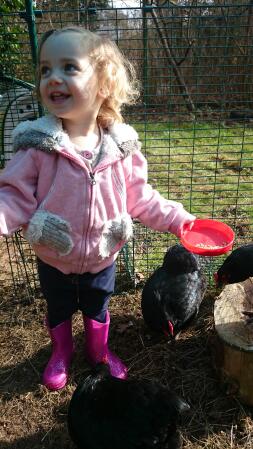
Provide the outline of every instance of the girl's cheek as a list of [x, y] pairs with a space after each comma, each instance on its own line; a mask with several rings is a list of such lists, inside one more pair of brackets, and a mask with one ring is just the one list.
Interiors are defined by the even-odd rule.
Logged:
[[41, 81], [40, 84], [39, 89], [41, 98], [43, 98], [43, 97], [45, 94], [45, 87], [43, 81]]

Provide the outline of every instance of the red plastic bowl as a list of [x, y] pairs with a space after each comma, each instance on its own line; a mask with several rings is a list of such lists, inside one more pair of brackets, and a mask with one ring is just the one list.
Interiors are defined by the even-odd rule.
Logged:
[[194, 253], [205, 256], [217, 256], [225, 253], [231, 250], [232, 248], [235, 236], [234, 231], [226, 224], [220, 221], [209, 219], [196, 219], [193, 224], [189, 224], [185, 225], [181, 238], [181, 243], [185, 248]]

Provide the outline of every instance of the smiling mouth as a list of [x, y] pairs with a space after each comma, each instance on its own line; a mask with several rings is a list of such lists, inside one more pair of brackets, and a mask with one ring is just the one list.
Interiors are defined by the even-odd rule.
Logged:
[[51, 94], [50, 95], [50, 100], [55, 103], [61, 103], [70, 97], [70, 95], [69, 94], [59, 93], [53, 93]]

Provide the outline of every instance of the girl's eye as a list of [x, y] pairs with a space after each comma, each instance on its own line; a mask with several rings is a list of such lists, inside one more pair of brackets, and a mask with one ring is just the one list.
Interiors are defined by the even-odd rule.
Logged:
[[64, 70], [67, 72], [73, 72], [78, 71], [78, 67], [75, 65], [71, 63], [67, 63], [66, 65], [65, 63]]
[[50, 71], [49, 67], [47, 66], [42, 66], [40, 69], [40, 73], [42, 77], [44, 77], [48, 75]]

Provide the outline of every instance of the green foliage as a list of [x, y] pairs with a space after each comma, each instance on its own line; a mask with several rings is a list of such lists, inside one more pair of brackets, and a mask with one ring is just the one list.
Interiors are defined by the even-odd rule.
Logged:
[[0, 51], [1, 57], [0, 72], [7, 74], [15, 74], [15, 68], [20, 60], [20, 45], [19, 47], [20, 36], [24, 31], [22, 21], [16, 13], [20, 10], [24, 9], [24, 2], [21, 0], [2, 0], [0, 8], [0, 14], [2, 23], [0, 35]]
[[1, 2], [0, 9], [0, 13], [5, 13], [16, 12], [16, 11], [24, 9], [24, 1], [22, 0], [2, 0]]
[[[19, 33], [18, 27], [16, 27], [10, 31], [9, 27], [7, 27], [5, 36], [1, 35], [0, 38], [0, 52], [2, 56], [1, 59], [0, 69], [1, 73], [8, 74], [14, 74], [14, 67], [18, 64], [19, 60], [19, 50], [17, 40], [17, 33]], [[7, 35], [9, 37], [6, 39]]]

